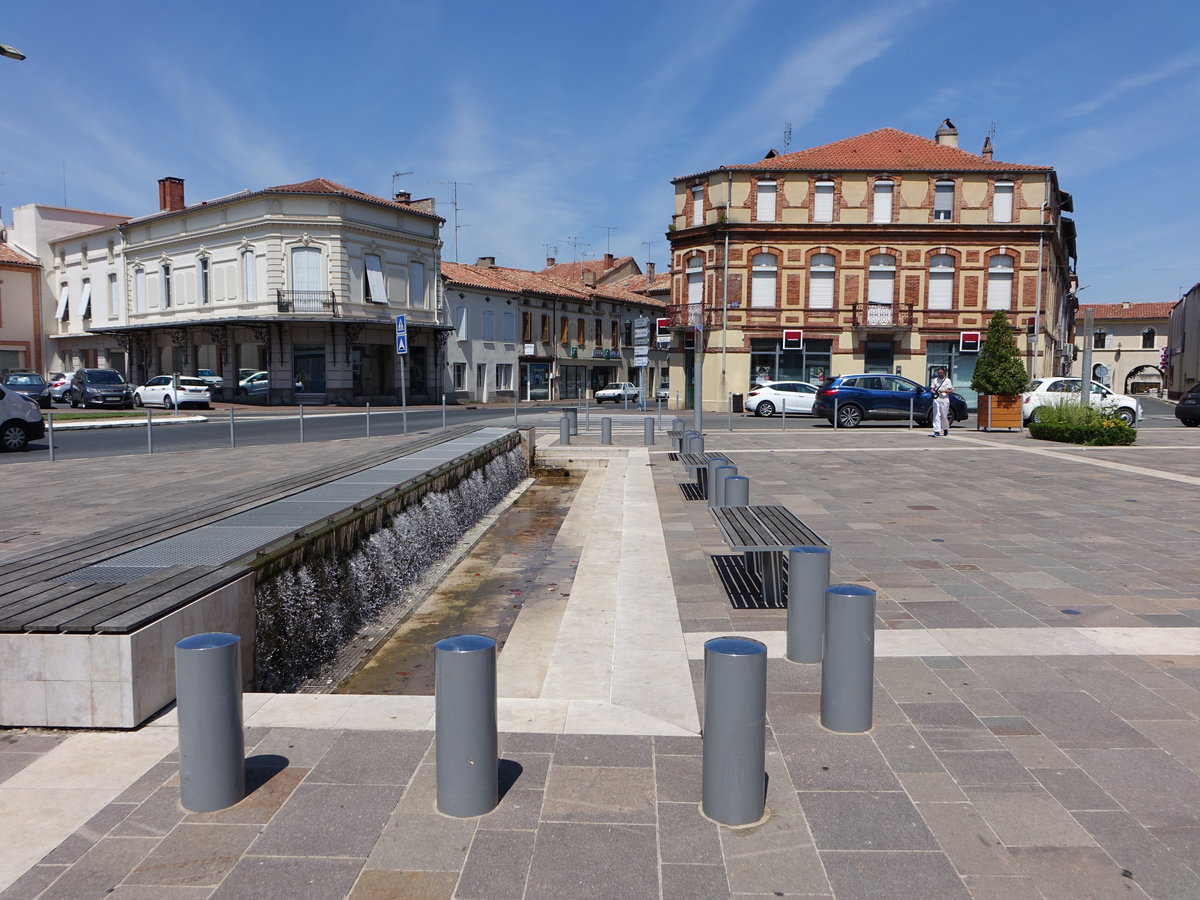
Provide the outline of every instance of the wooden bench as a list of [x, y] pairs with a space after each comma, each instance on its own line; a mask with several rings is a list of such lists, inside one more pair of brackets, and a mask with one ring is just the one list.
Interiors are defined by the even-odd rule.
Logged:
[[763, 602], [769, 606], [782, 606], [787, 597], [783, 576], [786, 553], [790, 548], [798, 546], [827, 546], [825, 541], [784, 506], [776, 505], [755, 506], [711, 508], [711, 512], [727, 544], [734, 550], [743, 552], [746, 566], [749, 571], [758, 571], [762, 580]]

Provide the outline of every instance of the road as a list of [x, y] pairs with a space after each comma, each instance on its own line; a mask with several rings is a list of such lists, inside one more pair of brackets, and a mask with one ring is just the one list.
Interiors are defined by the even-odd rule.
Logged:
[[[148, 453], [148, 441], [143, 421], [131, 427], [78, 430], [55, 429], [55, 459], [91, 458]], [[154, 453], [228, 448], [230, 444], [229, 410], [221, 406], [198, 414], [207, 419], [198, 423], [155, 426], [152, 431]], [[238, 446], [260, 446], [300, 442], [301, 420], [298, 408], [245, 409], [235, 409], [234, 437]], [[303, 417], [304, 442], [313, 443], [367, 436], [367, 416], [363, 408], [341, 409], [307, 409]], [[771, 418], [707, 413], [705, 429], [749, 431], [832, 427], [826, 421], [807, 417]], [[512, 407], [447, 406], [444, 419], [448, 427], [466, 424], [513, 424], [514, 418]], [[615, 427], [640, 429], [643, 416], [656, 413], [605, 405], [579, 414], [582, 428], [590, 415], [595, 430], [602, 416], [612, 416]], [[1171, 404], [1152, 398], [1143, 398], [1143, 429], [1182, 428]], [[373, 409], [369, 418], [372, 437], [404, 433], [404, 414], [397, 408]], [[517, 421], [544, 429], [557, 428], [559, 406], [524, 406], [517, 411]], [[439, 429], [444, 421], [441, 407], [416, 407], [406, 413], [409, 433]], [[0, 454], [0, 465], [48, 458], [49, 442], [45, 439], [33, 442], [28, 453]], [[677, 413], [663, 411], [664, 428], [677, 415], [691, 428], [693, 421], [690, 409]], [[907, 428], [907, 423], [871, 421], [859, 427], [866, 429]], [[173, 417], [168, 411], [154, 411], [159, 420]], [[972, 428], [971, 420], [957, 427]], [[95, 417], [104, 418], [102, 410]]]

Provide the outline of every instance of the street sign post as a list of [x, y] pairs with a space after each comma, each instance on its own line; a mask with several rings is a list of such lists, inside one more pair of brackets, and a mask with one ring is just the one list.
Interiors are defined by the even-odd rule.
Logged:
[[395, 315], [396, 341], [396, 353], [401, 356], [402, 362], [400, 369], [400, 386], [402, 413], [402, 432], [407, 435], [407, 410], [406, 393], [407, 371], [407, 360], [408, 350], [406, 314]]

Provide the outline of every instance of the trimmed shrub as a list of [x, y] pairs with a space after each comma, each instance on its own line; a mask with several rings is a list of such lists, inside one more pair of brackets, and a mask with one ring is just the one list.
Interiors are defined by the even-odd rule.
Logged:
[[1093, 446], [1131, 445], [1136, 441], [1138, 431], [1115, 416], [1103, 414], [1093, 408], [1064, 403], [1055, 405], [1048, 405], [1038, 408], [1038, 421], [1028, 425], [1029, 435], [1036, 439]]

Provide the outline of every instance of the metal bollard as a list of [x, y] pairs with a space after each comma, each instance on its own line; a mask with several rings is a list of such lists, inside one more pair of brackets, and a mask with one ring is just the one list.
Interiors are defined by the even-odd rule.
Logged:
[[765, 645], [759, 641], [741, 637], [720, 637], [706, 641], [704, 647], [704, 712], [702, 754], [702, 811], [712, 820], [732, 827], [758, 822], [764, 816], [766, 783], [765, 768], [766, 683], [767, 656]]
[[152, 410], [147, 406], [146, 411], [147, 418], [146, 422], [147, 432], [147, 454], [153, 454], [153, 436], [152, 427], [153, 421]]
[[370, 404], [368, 401], [365, 405], [366, 437], [370, 438], [371, 436]]
[[825, 649], [822, 669], [820, 710], [821, 724], [830, 731], [845, 733], [867, 732], [872, 726], [872, 713], [876, 592], [860, 585], [836, 585], [825, 590]]
[[655, 443], [655, 421], [653, 417], [644, 417], [644, 446], [653, 446]]
[[732, 465], [731, 461], [723, 457], [713, 457], [708, 460], [706, 467], [697, 471], [697, 475], [702, 493], [707, 498], [709, 508], [716, 506], [715, 499], [717, 474], [716, 470], [721, 466]]
[[563, 414], [568, 420], [571, 435], [578, 435], [578, 410], [574, 407], [563, 407], [561, 410]]
[[612, 417], [606, 416], [601, 418], [601, 445], [612, 445]]
[[740, 507], [749, 506], [749, 484], [750, 480], [748, 476], [734, 474], [725, 477], [722, 500], [725, 507]]
[[822, 661], [825, 624], [825, 593], [829, 585], [830, 553], [829, 548], [817, 546], [792, 547], [788, 552], [787, 619], [787, 640], [786, 659], [796, 663], [818, 663]]
[[49, 453], [49, 461], [55, 461], [54, 431], [53, 416], [53, 411], [47, 412], [47, 433]]
[[240, 636], [224, 633], [202, 633], [185, 638], [175, 644], [175, 666], [180, 773], [181, 805], [192, 812], [210, 812], [234, 805], [245, 798], [245, 778]]
[[229, 425], [230, 447], [232, 448], [236, 447], [235, 430], [235, 411], [231, 406], [229, 409]]
[[714, 495], [715, 499], [710, 505], [714, 507], [723, 507], [725, 503], [725, 482], [728, 477], [737, 476], [737, 467], [731, 462], [726, 462], [712, 470], [713, 478], [709, 485], [710, 492]]
[[559, 421], [559, 444], [565, 446], [571, 444], [571, 434], [568, 416], [562, 415]]
[[493, 810], [498, 802], [498, 743], [496, 661], [496, 641], [480, 635], [459, 635], [440, 640], [435, 645], [435, 735], [437, 810], [446, 815], [460, 817], [480, 816]]
[[687, 453], [704, 453], [704, 436], [699, 432], [691, 430], [685, 433], [683, 451]]
[[305, 443], [304, 430], [304, 409], [303, 405], [298, 405], [299, 415], [299, 443]]

